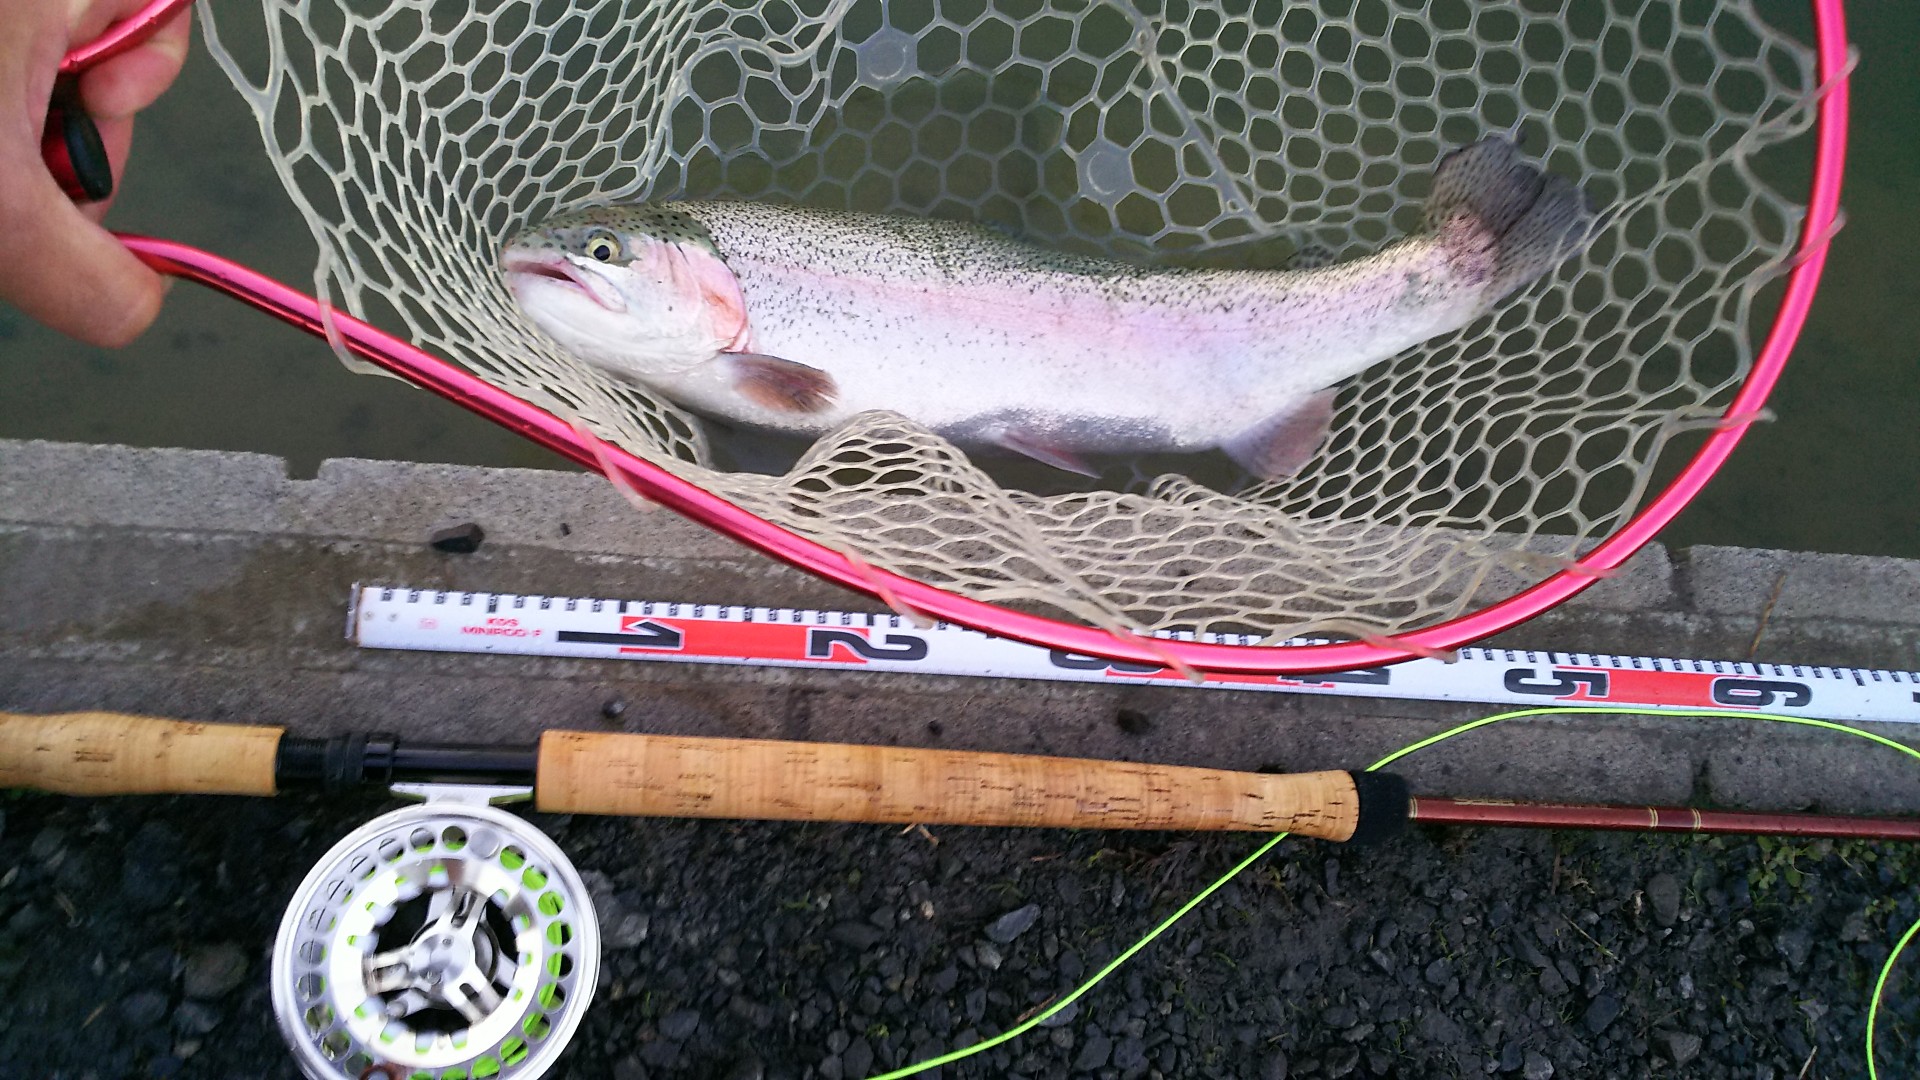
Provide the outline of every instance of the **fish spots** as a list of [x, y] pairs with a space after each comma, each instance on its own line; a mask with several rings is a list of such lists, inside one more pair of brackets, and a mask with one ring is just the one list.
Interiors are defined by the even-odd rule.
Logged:
[[[785, 431], [819, 433], [869, 409], [897, 412], [963, 444], [989, 442], [1071, 469], [1082, 453], [1201, 449], [1229, 442], [1262, 475], [1285, 475], [1317, 451], [1330, 411], [1320, 392], [1386, 358], [1483, 315], [1511, 282], [1529, 280], [1581, 219], [1570, 182], [1539, 181], [1532, 168], [1496, 145], [1448, 158], [1422, 233], [1330, 267], [1257, 271], [1142, 265], [1038, 248], [994, 230], [952, 221], [838, 212], [783, 205], [691, 201], [602, 207], [558, 218], [516, 243], [560, 252], [627, 304], [617, 319], [564, 289], [535, 282], [517, 298], [548, 334], [591, 362], [627, 374], [702, 414]], [[626, 265], [597, 264], [581, 246], [593, 229], [615, 233]]]

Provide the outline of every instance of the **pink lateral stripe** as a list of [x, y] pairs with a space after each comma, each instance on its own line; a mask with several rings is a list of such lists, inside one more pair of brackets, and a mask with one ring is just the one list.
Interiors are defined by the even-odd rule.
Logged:
[[[1724, 461], [1773, 388], [1806, 316], [1818, 283], [1838, 206], [1847, 124], [1846, 44], [1841, 0], [1814, 0], [1820, 77], [1826, 85], [1821, 100], [1815, 173], [1799, 249], [1782, 305], [1753, 369], [1723, 416], [1736, 421], [1711, 435], [1680, 475], [1627, 525], [1572, 566], [1521, 593], [1473, 614], [1394, 638], [1312, 646], [1235, 646], [1141, 638], [1015, 611], [953, 593], [865, 564], [765, 520], [618, 447], [603, 447], [609, 462], [633, 488], [682, 514], [776, 558], [859, 592], [897, 602], [932, 617], [1046, 647], [1137, 663], [1186, 665], [1201, 671], [1267, 674], [1298, 674], [1374, 666], [1446, 650], [1509, 628], [1570, 598], [1630, 557], [1687, 504]], [[331, 317], [353, 353], [504, 426], [596, 472], [604, 469], [588, 440], [571, 425], [412, 345], [337, 312]], [[125, 236], [127, 246], [158, 270], [210, 285], [319, 336], [326, 332], [316, 300], [218, 256], [171, 241]], [[178, 0], [157, 0], [129, 24], [176, 4]], [[117, 48], [137, 39], [128, 33]]]

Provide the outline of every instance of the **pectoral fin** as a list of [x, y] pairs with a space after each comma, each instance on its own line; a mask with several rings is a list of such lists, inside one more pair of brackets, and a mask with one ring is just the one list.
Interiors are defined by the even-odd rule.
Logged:
[[831, 376], [825, 372], [806, 365], [759, 353], [729, 353], [722, 357], [728, 368], [734, 388], [750, 401], [764, 408], [778, 412], [813, 413], [828, 409], [837, 398], [838, 388]]
[[999, 428], [988, 434], [991, 441], [1003, 447], [1055, 468], [1097, 479], [1101, 474], [1077, 455], [1070, 451], [1006, 428]]
[[1330, 389], [1321, 391], [1290, 409], [1264, 420], [1228, 440], [1222, 448], [1230, 457], [1256, 476], [1266, 479], [1278, 479], [1292, 476], [1307, 462], [1326, 440], [1332, 421], [1336, 391]]

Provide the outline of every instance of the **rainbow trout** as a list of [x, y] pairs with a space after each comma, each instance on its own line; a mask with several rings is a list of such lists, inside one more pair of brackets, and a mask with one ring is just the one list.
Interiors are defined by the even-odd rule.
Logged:
[[741, 203], [669, 202], [592, 208], [554, 219], [511, 240], [500, 253], [505, 280], [526, 316], [576, 357], [629, 378], [696, 412], [747, 425], [801, 434], [825, 433], [867, 409], [899, 412], [963, 446], [999, 445], [1063, 468], [1087, 471], [1081, 453], [1223, 450], [1257, 476], [1294, 473], [1322, 443], [1332, 416], [1333, 385], [1420, 342], [1467, 325], [1584, 245], [1592, 218], [1576, 185], [1535, 168], [1507, 139], [1492, 137], [1446, 155], [1437, 167], [1421, 231], [1362, 258], [1312, 270], [1221, 270], [1141, 266], [1035, 248], [984, 228], [943, 221]]

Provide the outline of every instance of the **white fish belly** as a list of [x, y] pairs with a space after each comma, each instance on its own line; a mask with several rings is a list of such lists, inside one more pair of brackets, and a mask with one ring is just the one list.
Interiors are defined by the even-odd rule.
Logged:
[[750, 424], [806, 434], [820, 434], [867, 410], [894, 410], [960, 443], [1023, 441], [1072, 452], [1209, 449], [1295, 408], [1312, 395], [1418, 342], [1466, 324], [1485, 308], [1480, 286], [1459, 280], [1446, 249], [1425, 237], [1406, 240], [1367, 258], [1306, 272], [1156, 270], [1046, 253], [967, 226], [740, 204], [681, 204], [704, 221], [740, 286], [751, 332], [747, 349], [822, 370], [833, 378], [837, 394], [830, 408], [804, 414], [765, 409], [738, 393], [719, 367], [661, 388], [692, 408]]
[[[999, 426], [1057, 447], [1095, 451], [1209, 448], [1331, 382], [1261, 331], [1262, 346], [1237, 323], [1222, 333], [1199, 332], [1191, 324], [1095, 297], [1043, 287], [946, 289], [848, 279], [734, 258], [747, 303], [754, 350], [821, 369], [833, 377], [840, 391], [832, 410], [805, 416], [771, 413], [742, 419], [803, 432], [827, 431], [862, 411], [884, 409], [899, 412], [944, 435], [964, 441], [993, 438]], [[1274, 378], [1274, 368], [1297, 370], [1296, 379]]]

